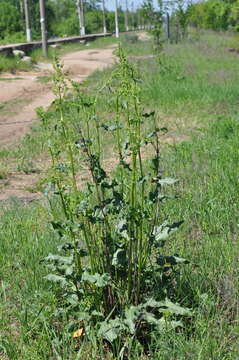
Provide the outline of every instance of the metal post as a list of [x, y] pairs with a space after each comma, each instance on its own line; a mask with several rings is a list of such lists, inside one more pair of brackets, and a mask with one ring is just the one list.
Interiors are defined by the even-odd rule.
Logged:
[[45, 0], [40, 0], [40, 21], [41, 25], [42, 43], [42, 47], [43, 55], [46, 56], [47, 56], [48, 49], [47, 48], [47, 32], [46, 27], [45, 10]]
[[106, 22], [105, 9], [105, 2], [106, 1], [102, 0], [102, 4], [103, 18], [103, 33], [106, 34], [107, 32]]
[[117, 0], [115, 0], [115, 34], [116, 38], [119, 38], [119, 30], [118, 15], [118, 4]]
[[27, 41], [28, 42], [32, 41], [32, 34], [30, 26], [29, 10], [28, 1], [29, 0], [24, 0], [24, 4], [25, 18], [26, 33], [26, 37]]

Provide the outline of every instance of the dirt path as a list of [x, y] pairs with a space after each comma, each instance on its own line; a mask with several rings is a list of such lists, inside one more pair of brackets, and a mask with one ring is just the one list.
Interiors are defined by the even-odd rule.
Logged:
[[[46, 84], [39, 82], [39, 77], [48, 75], [53, 70], [51, 65], [47, 64], [38, 64], [38, 69], [34, 72], [17, 73], [17, 75], [7, 74], [0, 77], [5, 80], [0, 82], [0, 149], [13, 144], [20, 140], [29, 131], [32, 124], [36, 119], [35, 109], [40, 106], [47, 108], [53, 100], [54, 96], [51, 90], [52, 85], [46, 82]], [[61, 58], [64, 64], [64, 68], [75, 81], [82, 81], [93, 72], [97, 70], [102, 70], [114, 63], [114, 57], [113, 52], [116, 46], [111, 46], [105, 49], [96, 49], [84, 50], [68, 54]], [[4, 180], [0, 180], [0, 200], [6, 200], [14, 196], [27, 202], [39, 197], [39, 194], [34, 194], [27, 190], [36, 182], [39, 175], [33, 174], [26, 175], [26, 174], [15, 172], [11, 173], [5, 185]]]
[[[47, 64], [40, 64], [38, 72], [20, 73], [16, 75], [7, 75], [3, 76], [7, 81], [0, 81], [0, 105], [4, 108], [0, 113], [0, 147], [11, 144], [20, 139], [25, 135], [36, 118], [35, 109], [40, 106], [46, 107], [50, 105], [54, 98], [51, 89], [51, 85], [47, 84], [43, 84], [38, 81], [39, 77], [49, 74], [49, 71], [52, 67]], [[84, 50], [65, 55], [62, 59], [64, 63], [64, 67], [74, 80], [81, 81], [96, 70], [101, 70], [113, 64], [114, 60], [113, 50], [116, 47], [112, 46], [110, 48], [104, 49], [98, 49]], [[6, 111], [3, 110], [6, 106]], [[11, 110], [8, 109], [10, 106]]]

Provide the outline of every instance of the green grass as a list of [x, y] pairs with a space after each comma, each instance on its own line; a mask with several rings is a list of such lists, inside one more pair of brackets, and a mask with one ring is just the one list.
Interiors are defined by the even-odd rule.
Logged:
[[185, 340], [177, 350], [180, 360], [188, 351], [194, 359], [235, 359], [238, 352], [239, 329], [238, 324], [238, 273], [237, 261], [239, 253], [238, 239], [239, 233], [239, 201], [237, 196], [239, 188], [238, 176], [239, 168], [238, 136], [239, 132], [239, 116], [217, 116], [199, 136], [194, 135], [189, 141], [179, 143], [165, 151], [163, 158], [163, 165], [168, 175], [178, 178], [179, 183], [176, 189], [180, 199], [167, 203], [162, 212], [172, 219], [181, 218], [185, 220], [183, 231], [175, 236], [174, 241], [168, 245], [176, 253], [183, 253], [185, 257], [190, 259], [197, 267], [189, 266], [186, 272], [182, 275], [179, 293], [184, 292], [187, 305], [195, 306], [194, 328], [189, 340]]
[[0, 40], [0, 45], [5, 45], [13, 43], [15, 44], [18, 43], [22, 43], [26, 42], [26, 36], [24, 32], [20, 31], [21, 32], [16, 32], [10, 35], [8, 35], [3, 39]]
[[23, 98], [15, 98], [15, 99], [0, 103], [0, 115], [5, 117], [7, 116], [11, 116], [15, 115], [18, 111], [20, 106], [28, 104], [30, 101], [29, 99]]
[[188, 43], [166, 47], [164, 53], [160, 56], [161, 64], [153, 59], [148, 62], [148, 66], [144, 75], [144, 88], [145, 96], [152, 104], [156, 104], [162, 110], [176, 113], [174, 111], [193, 114], [208, 112], [225, 112], [233, 110], [232, 107], [236, 108], [239, 91], [237, 84], [239, 79], [238, 68], [238, 59], [236, 55], [228, 53], [216, 35], [203, 38], [194, 44]]
[[27, 71], [31, 69], [32, 69], [32, 65], [22, 61], [17, 57], [10, 56], [0, 55], [0, 73], [3, 72], [10, 72], [14, 74], [18, 71]]
[[0, 164], [0, 181], [2, 180], [6, 180], [8, 176], [8, 170], [6, 166], [1, 164], [1, 161]]
[[37, 79], [38, 82], [43, 83], [47, 83], [51, 81], [52, 81], [52, 77], [50, 76], [38, 76]]
[[14, 77], [12, 78], [0, 78], [0, 81], [9, 81], [22, 80], [22, 78], [20, 77]]
[[237, 50], [238, 52], [239, 48], [239, 38], [238, 34], [237, 34], [232, 37], [231, 35], [227, 40], [226, 45], [230, 50], [230, 48], [233, 49]]
[[[138, 65], [144, 80], [142, 87], [144, 102], [147, 109], [157, 108], [160, 126], [167, 126], [169, 130], [162, 152], [162, 167], [165, 174], [180, 179], [173, 191], [179, 195], [178, 199], [170, 200], [163, 206], [161, 216], [165, 215], [174, 221], [184, 219], [185, 223], [182, 228], [167, 245], [172, 252], [179, 253], [192, 262], [180, 276], [177, 285], [179, 299], [182, 295], [186, 306], [193, 307], [194, 315], [186, 331], [171, 333], [153, 339], [149, 351], [153, 360], [189, 359], [236, 360], [239, 352], [238, 298], [239, 292], [238, 276], [239, 238], [239, 149], [238, 145], [239, 131], [238, 101], [239, 97], [239, 67], [238, 56], [225, 51], [228, 36], [210, 33], [202, 36], [200, 40], [167, 46], [159, 64], [157, 59], [144, 59]], [[55, 236], [48, 223], [48, 209], [41, 203], [37, 202], [24, 206], [19, 202], [13, 202], [1, 208], [0, 227], [0, 357], [8, 359], [36, 360], [49, 359], [77, 359], [76, 352], [72, 350], [68, 336], [70, 323], [70, 319], [57, 320], [55, 300], [56, 293], [44, 279], [46, 270], [39, 261], [50, 252], [55, 252], [58, 244]], [[40, 125], [36, 125], [33, 132], [14, 148], [5, 149], [0, 152], [0, 159], [9, 161], [13, 158], [37, 158], [45, 149], [45, 135]], [[81, 359], [107, 358], [100, 349], [96, 349], [93, 338], [89, 348], [83, 341]], [[110, 76], [110, 70], [106, 72], [97, 72], [86, 83], [90, 92], [95, 90], [95, 84]], [[110, 118], [110, 103], [103, 98], [100, 116]], [[140, 54], [139, 46], [149, 47], [145, 54], [150, 54], [150, 44], [139, 44], [127, 53]], [[149, 358], [136, 352], [131, 354], [133, 360]]]
[[[42, 358], [40, 353], [44, 351], [39, 349], [44, 345], [44, 339], [48, 337], [42, 327], [45, 336], [37, 336], [37, 343], [33, 338], [39, 328], [39, 320], [43, 328], [48, 316], [51, 317], [53, 309], [51, 308], [53, 293], [49, 292], [49, 287], [43, 277], [45, 272], [44, 268], [40, 264], [40, 259], [55, 248], [56, 244], [53, 235], [45, 221], [48, 212], [41, 206], [37, 203], [24, 208], [20, 202], [13, 201], [10, 206], [1, 210], [0, 240], [1, 246], [0, 267], [1, 287], [0, 294], [1, 298], [0, 313], [1, 324], [0, 347], [0, 354], [6, 353], [8, 359], [31, 359]], [[38, 350], [40, 357], [35, 357]], [[14, 217], [14, 223], [11, 221]], [[49, 303], [49, 307], [45, 304]]]

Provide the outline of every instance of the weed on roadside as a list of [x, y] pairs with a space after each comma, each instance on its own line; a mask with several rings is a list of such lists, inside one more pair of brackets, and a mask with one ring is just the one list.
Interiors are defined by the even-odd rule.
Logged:
[[[87, 343], [94, 333], [96, 343], [107, 342], [109, 349], [119, 358], [127, 357], [136, 344], [147, 350], [151, 331], [165, 332], [182, 327], [181, 317], [190, 316], [190, 311], [173, 302], [177, 276], [177, 268], [189, 262], [177, 254], [165, 255], [162, 249], [168, 237], [179, 228], [183, 221], [170, 223], [164, 218], [160, 216], [162, 204], [167, 198], [166, 187], [178, 181], [170, 177], [164, 178], [161, 173], [159, 140], [160, 134], [168, 130], [156, 127], [155, 112], [146, 113], [140, 99], [140, 91], [138, 74], [126, 58], [121, 47], [118, 48], [119, 63], [115, 68], [110, 79], [100, 91], [108, 91], [114, 102], [113, 122], [101, 122], [97, 114], [97, 100], [100, 94], [93, 98], [84, 94], [78, 84], [73, 82], [73, 99], [68, 98], [67, 80], [64, 75], [60, 63], [56, 62], [55, 68], [56, 118], [54, 122], [48, 122], [47, 113], [39, 112], [43, 122], [50, 134], [49, 143], [49, 150], [52, 160], [52, 168], [47, 191], [52, 211], [52, 226], [63, 241], [58, 254], [50, 254], [44, 260], [52, 271], [46, 278], [59, 285], [59, 291], [65, 300], [60, 306], [64, 308], [64, 316], [71, 318], [71, 328], [84, 336]], [[110, 175], [103, 166], [101, 146], [105, 133], [110, 133], [116, 138], [115, 153], [117, 167]], [[87, 166], [91, 179], [84, 190], [77, 186], [77, 169]], [[142, 146], [152, 146], [154, 153], [150, 171], [146, 173], [142, 156]], [[148, 134], [143, 132], [142, 123], [152, 118], [152, 131]], [[52, 196], [58, 198], [62, 211], [57, 214], [52, 204]]]

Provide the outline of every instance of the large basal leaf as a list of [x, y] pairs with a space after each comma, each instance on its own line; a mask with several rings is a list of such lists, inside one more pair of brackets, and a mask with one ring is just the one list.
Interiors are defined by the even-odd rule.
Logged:
[[135, 332], [135, 327], [136, 323], [142, 314], [143, 306], [141, 303], [140, 305], [136, 306], [132, 306], [128, 309], [126, 309], [125, 314], [125, 318], [124, 322], [125, 324], [128, 328], [129, 332], [133, 335]]
[[101, 275], [97, 273], [93, 274], [87, 273], [89, 272], [84, 272], [82, 275], [82, 281], [88, 282], [97, 286], [98, 287], [104, 287], [108, 285], [110, 281], [110, 277], [109, 274], [106, 273]]
[[154, 326], [157, 330], [161, 332], [176, 329], [174, 328], [182, 327], [183, 325], [181, 321], [177, 321], [168, 319], [166, 319], [163, 317], [162, 316], [159, 320], [154, 314], [147, 312], [145, 312], [143, 317], [145, 321], [149, 324]]
[[166, 319], [162, 317], [162, 318], [158, 320], [156, 326], [157, 330], [161, 332], [163, 331], [167, 331], [175, 329], [179, 327], [183, 327], [183, 325], [181, 321], [170, 320], [166, 320]]
[[54, 274], [47, 274], [49, 275], [45, 276], [46, 279], [52, 282], [56, 283], [60, 283], [61, 286], [64, 286], [68, 284], [65, 278], [65, 277]]
[[152, 299], [148, 299], [147, 302], [143, 305], [147, 310], [147, 308], [158, 309], [159, 312], [166, 313], [166, 312], [169, 313], [177, 315], [185, 315], [189, 316], [192, 315], [190, 309], [186, 308], [172, 302], [168, 299], [166, 298], [165, 300], [161, 301], [157, 301], [151, 298]]
[[172, 302], [168, 299], [165, 299], [162, 303], [161, 301], [162, 307], [165, 307], [165, 309], [161, 309], [161, 312], [165, 312], [177, 315], [189, 316], [193, 315], [192, 314], [190, 310], [191, 309], [186, 308]]
[[111, 343], [113, 343], [118, 337], [120, 335], [127, 330], [127, 329], [122, 320], [118, 318], [102, 322], [99, 329], [98, 334], [98, 336], [110, 342]]
[[62, 256], [54, 254], [49, 254], [48, 256], [43, 259], [43, 261], [48, 262], [52, 262], [56, 263], [60, 265], [71, 265], [73, 261], [73, 256]]

